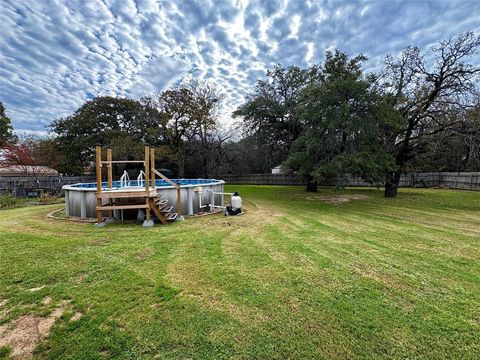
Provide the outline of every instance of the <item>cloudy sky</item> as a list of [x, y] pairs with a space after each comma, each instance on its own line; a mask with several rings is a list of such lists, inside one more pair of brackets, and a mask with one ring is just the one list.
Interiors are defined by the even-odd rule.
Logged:
[[370, 58], [367, 67], [373, 70], [379, 67], [386, 53], [394, 54], [409, 43], [424, 48], [444, 38], [470, 30], [480, 32], [480, 1], [382, 1], [260, 0], [182, 0], [72, 0], [64, 1], [42, 0], [0, 0], [0, 99], [4, 104], [18, 132], [44, 132], [46, 124], [58, 117], [70, 114], [88, 99], [102, 95], [136, 98], [163, 90], [188, 76], [210, 80], [225, 93], [224, 118], [241, 102], [259, 77], [264, 76], [266, 69], [276, 63], [304, 66], [323, 61], [324, 50], [338, 48], [352, 55], [362, 52]]

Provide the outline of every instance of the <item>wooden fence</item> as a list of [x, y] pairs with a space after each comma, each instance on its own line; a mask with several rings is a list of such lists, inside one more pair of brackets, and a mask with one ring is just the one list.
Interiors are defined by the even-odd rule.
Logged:
[[[0, 177], [0, 194], [12, 194], [16, 196], [36, 196], [41, 192], [47, 192], [58, 195], [62, 195], [61, 189], [63, 185], [85, 182], [95, 182], [95, 178], [88, 176], [77, 176], [73, 177], [55, 176], [39, 176], [37, 177]], [[414, 173], [406, 174], [401, 177], [400, 186], [405, 187], [442, 187], [454, 189], [473, 190], [480, 191], [480, 172], [433, 172], [431, 173]], [[224, 175], [218, 178], [225, 180], [227, 184], [281, 185], [304, 185], [307, 183], [300, 177], [281, 174], [250, 174], [240, 175], [231, 174]], [[383, 184], [372, 185], [360, 179], [345, 177], [331, 180], [318, 185], [341, 186], [382, 186]]]
[[[442, 187], [454, 189], [473, 190], [480, 191], [480, 172], [433, 172], [429, 173], [413, 173], [402, 175], [399, 186], [403, 187]], [[243, 175], [228, 174], [221, 177], [228, 184], [245, 184], [268, 185], [306, 185], [306, 181], [297, 176], [291, 176], [283, 174], [241, 174]], [[361, 179], [349, 177], [343, 177], [323, 182], [318, 185], [333, 186], [383, 186], [383, 184], [369, 184]]]
[[62, 186], [82, 182], [95, 182], [95, 179], [90, 176], [75, 176], [71, 177], [59, 176], [28, 176], [26, 177], [0, 177], [0, 194], [11, 194], [18, 197], [33, 196], [37, 196], [42, 192], [48, 192], [55, 195], [62, 195]]
[[286, 175], [282, 174], [242, 174], [240, 175], [231, 174], [227, 175], [224, 175], [218, 178], [224, 180], [228, 184], [245, 184], [268, 185], [305, 185], [306, 181], [299, 177]]

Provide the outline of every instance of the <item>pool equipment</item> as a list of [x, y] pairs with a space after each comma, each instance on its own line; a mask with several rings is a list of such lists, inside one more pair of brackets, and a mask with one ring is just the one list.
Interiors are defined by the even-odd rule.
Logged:
[[[199, 207], [204, 208], [208, 207], [212, 212], [216, 208], [223, 209], [225, 216], [232, 216], [241, 214], [242, 200], [238, 192], [231, 193], [219, 192], [212, 189], [205, 189], [205, 191], [199, 186], [193, 190], [198, 194], [199, 202]], [[230, 202], [228, 206], [220, 205], [216, 205], [215, 200], [215, 196], [221, 196], [221, 204], [223, 204], [223, 199], [224, 195], [230, 196]], [[211, 202], [207, 203], [202, 202], [204, 192], [205, 193], [210, 195]]]
[[242, 213], [241, 206], [242, 208], [242, 199], [239, 194], [238, 192], [234, 192], [231, 197], [230, 201], [230, 205], [226, 205], [224, 212], [225, 216], [233, 216], [238, 215]]

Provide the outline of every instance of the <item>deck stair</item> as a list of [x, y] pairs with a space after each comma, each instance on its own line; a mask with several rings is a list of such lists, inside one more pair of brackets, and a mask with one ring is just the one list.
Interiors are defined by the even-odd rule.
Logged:
[[177, 213], [173, 212], [173, 206], [169, 205], [168, 200], [163, 198], [163, 194], [158, 194], [148, 199], [150, 207], [153, 211], [157, 218], [164, 224], [175, 221], [177, 217]]
[[168, 200], [164, 199], [158, 199], [154, 198], [154, 204], [160, 207], [164, 207], [168, 204]]
[[168, 214], [172, 213], [173, 207], [174, 206], [167, 206], [169, 207], [165, 207], [159, 210], [163, 213], [168, 213]]
[[169, 213], [167, 220], [170, 222], [172, 222], [176, 220], [178, 215], [177, 213], [171, 213], [170, 215]]

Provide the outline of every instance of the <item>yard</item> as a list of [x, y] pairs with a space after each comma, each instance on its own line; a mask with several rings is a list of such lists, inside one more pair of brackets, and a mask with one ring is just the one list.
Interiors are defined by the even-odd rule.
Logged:
[[104, 228], [45, 217], [60, 205], [26, 207], [0, 211], [0, 357], [19, 354], [41, 358], [68, 358], [83, 359], [106, 358], [211, 358], [430, 358], [475, 359], [480, 352], [480, 193], [434, 189], [428, 190], [401, 189], [397, 199], [384, 199], [380, 189], [320, 189], [317, 194], [307, 193], [299, 187], [235, 186], [228, 189], [241, 192], [248, 212], [240, 217], [207, 216], [148, 229], [136, 224], [110, 225]]

